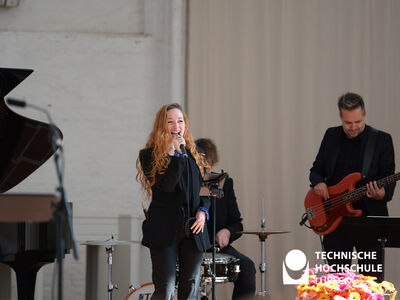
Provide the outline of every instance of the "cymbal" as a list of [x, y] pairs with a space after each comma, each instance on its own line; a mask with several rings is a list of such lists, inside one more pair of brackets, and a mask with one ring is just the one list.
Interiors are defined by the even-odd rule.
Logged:
[[257, 235], [264, 238], [268, 236], [268, 235], [279, 234], [289, 233], [289, 231], [268, 231], [262, 230], [256, 229], [258, 230], [246, 231], [241, 231], [236, 233], [243, 234], [250, 234]]
[[112, 237], [111, 238], [105, 241], [87, 241], [83, 243], [80, 244], [82, 245], [101, 246], [107, 246], [124, 245], [129, 245], [133, 243], [134, 242], [127, 241], [117, 240]]

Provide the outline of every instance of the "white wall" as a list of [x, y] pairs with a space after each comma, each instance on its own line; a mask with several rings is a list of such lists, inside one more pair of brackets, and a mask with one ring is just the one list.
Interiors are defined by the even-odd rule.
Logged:
[[[87, 240], [105, 240], [112, 234], [118, 234], [117, 217], [122, 214], [133, 216], [132, 240], [140, 240], [141, 206], [142, 195], [135, 180], [135, 162], [138, 151], [144, 145], [156, 111], [162, 104], [174, 101], [183, 103], [184, 87], [185, 19], [186, 9], [184, 0], [97, 0], [75, 1], [38, 0], [32, 1], [20, 0], [19, 6], [14, 8], [0, 8], [0, 67], [30, 68], [36, 71], [9, 95], [48, 109], [53, 119], [64, 134], [65, 162], [65, 182], [68, 200], [73, 202], [74, 227], [78, 243]], [[85, 246], [79, 246], [81, 258], [78, 262], [72, 260], [71, 255], [66, 258], [64, 287], [66, 299], [84, 299], [85, 271]], [[50, 160], [10, 192], [54, 192], [57, 184], [53, 161]], [[132, 252], [132, 257], [131, 274], [143, 274], [143, 278], [135, 278], [138, 282], [149, 281], [150, 265], [141, 263], [147, 251], [140, 249]], [[39, 299], [49, 299], [54, 266], [48, 265], [38, 279]], [[44, 121], [45, 117], [37, 112], [27, 109], [15, 111], [25, 116]], [[127, 287], [120, 287], [121, 293], [127, 295]]]

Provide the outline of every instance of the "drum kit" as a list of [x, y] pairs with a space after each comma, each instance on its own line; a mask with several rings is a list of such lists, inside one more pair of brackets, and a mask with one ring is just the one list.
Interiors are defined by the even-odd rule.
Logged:
[[[215, 279], [216, 283], [221, 283], [234, 282], [237, 278], [240, 272], [239, 259], [227, 254], [217, 253], [215, 258], [216, 262], [216, 266]], [[204, 253], [201, 267], [200, 288], [201, 299], [208, 299], [208, 294], [207, 290], [212, 281], [212, 260], [211, 253]], [[150, 300], [151, 296], [154, 292], [154, 283], [146, 283], [131, 290], [127, 296], [124, 300]], [[173, 299], [177, 299], [177, 288], [175, 294]], [[177, 273], [179, 273], [179, 264], [177, 264]]]
[[[217, 253], [215, 255], [215, 276], [213, 276], [212, 267], [212, 253], [204, 253], [201, 268], [201, 276], [200, 280], [201, 288], [201, 299], [208, 299], [208, 293], [209, 295], [208, 287], [214, 279], [217, 284], [233, 282], [238, 278], [240, 271], [239, 259], [227, 254]], [[96, 246], [105, 246], [107, 255], [108, 277], [107, 291], [108, 293], [108, 300], [112, 300], [112, 294], [113, 290], [118, 288], [118, 285], [112, 283], [112, 270], [114, 246], [121, 245], [128, 245], [133, 242], [117, 240], [112, 236], [111, 238], [105, 241], [87, 241], [81, 245]], [[257, 292], [258, 296], [267, 296], [266, 283], [266, 255], [265, 240], [270, 235], [288, 233], [288, 231], [265, 231], [262, 222], [262, 226], [260, 229], [249, 231], [242, 231], [237, 233], [254, 235], [258, 236], [261, 243], [261, 262], [259, 266], [259, 269], [261, 273], [261, 291]], [[149, 300], [154, 292], [154, 284], [150, 282], [138, 286], [130, 290], [124, 300]], [[177, 290], [173, 299], [177, 300]], [[177, 272], [179, 272], [179, 265], [177, 265]]]

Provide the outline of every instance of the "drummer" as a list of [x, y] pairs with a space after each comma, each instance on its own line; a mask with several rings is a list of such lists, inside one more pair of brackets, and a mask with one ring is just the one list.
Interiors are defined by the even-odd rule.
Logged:
[[[232, 299], [241, 299], [246, 298], [255, 294], [255, 278], [256, 270], [252, 260], [235, 249], [231, 244], [240, 237], [239, 231], [243, 231], [242, 219], [238, 207], [233, 187], [233, 178], [227, 177], [223, 185], [224, 198], [216, 200], [216, 241], [217, 245], [220, 249], [220, 253], [228, 254], [240, 259], [240, 272], [238, 278], [234, 283], [234, 287]], [[197, 148], [200, 153], [204, 153], [208, 163], [212, 168], [218, 161], [218, 152], [215, 144], [211, 139], [205, 138], [200, 138], [195, 141]], [[210, 240], [212, 240], [212, 222], [208, 222], [208, 231], [210, 235]], [[210, 209], [210, 220], [213, 220], [213, 211]]]

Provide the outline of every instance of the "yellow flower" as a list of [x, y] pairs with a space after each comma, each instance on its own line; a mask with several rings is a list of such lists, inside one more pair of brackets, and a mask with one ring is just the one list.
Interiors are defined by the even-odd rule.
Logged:
[[352, 292], [352, 294], [351, 292], [348, 298], [350, 300], [360, 300], [361, 298], [360, 294], [356, 292]]
[[390, 300], [395, 300], [395, 297], [397, 293], [397, 291], [394, 291], [392, 295], [390, 295]]
[[380, 284], [382, 288], [386, 291], [393, 291], [394, 289], [394, 285], [391, 283], [387, 281], [384, 281]]
[[325, 287], [330, 289], [334, 290], [338, 289], [338, 282], [336, 281], [331, 280], [326, 282], [325, 283]]

